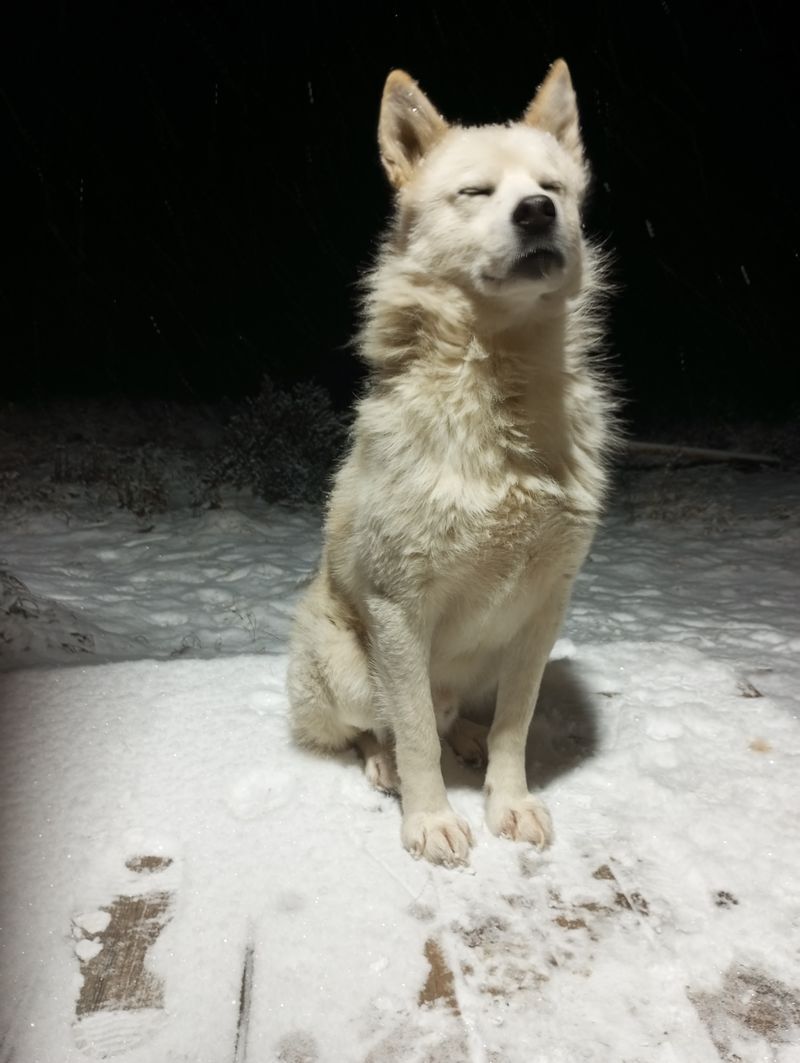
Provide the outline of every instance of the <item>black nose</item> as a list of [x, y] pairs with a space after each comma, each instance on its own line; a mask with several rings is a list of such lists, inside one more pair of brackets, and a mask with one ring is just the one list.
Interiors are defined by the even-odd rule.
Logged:
[[545, 195], [535, 195], [526, 197], [520, 200], [513, 212], [512, 217], [513, 223], [525, 232], [531, 234], [539, 234], [548, 230], [552, 225], [556, 216], [556, 208], [552, 199]]

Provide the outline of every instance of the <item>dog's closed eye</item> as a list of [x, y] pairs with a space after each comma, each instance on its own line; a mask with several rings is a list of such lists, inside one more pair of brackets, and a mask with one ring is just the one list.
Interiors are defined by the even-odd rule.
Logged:
[[555, 194], [563, 193], [564, 187], [561, 183], [554, 181], [540, 181], [539, 184], [542, 190]]
[[482, 185], [480, 186], [469, 186], [459, 189], [459, 195], [470, 196], [488, 196], [492, 195], [495, 189], [492, 185]]

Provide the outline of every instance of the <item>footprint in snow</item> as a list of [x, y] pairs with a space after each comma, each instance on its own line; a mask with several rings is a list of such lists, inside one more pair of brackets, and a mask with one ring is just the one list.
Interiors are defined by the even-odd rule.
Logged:
[[146, 965], [146, 957], [164, 927], [171, 920], [174, 892], [179, 876], [175, 862], [168, 856], [144, 854], [130, 857], [125, 864], [130, 876], [128, 889], [102, 908], [77, 915], [72, 919], [72, 930], [83, 983], [76, 1002], [73, 1032], [78, 1049], [95, 1058], [105, 1059], [127, 1051], [154, 1036], [166, 1021], [163, 981]]

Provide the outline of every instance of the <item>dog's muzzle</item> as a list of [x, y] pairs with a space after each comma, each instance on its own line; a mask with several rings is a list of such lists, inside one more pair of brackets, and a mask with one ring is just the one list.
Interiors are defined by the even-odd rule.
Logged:
[[564, 266], [565, 262], [564, 255], [555, 244], [553, 236], [557, 220], [557, 210], [554, 201], [547, 195], [535, 195], [526, 197], [519, 201], [512, 214], [512, 222], [519, 235], [520, 241], [520, 251], [510, 270], [511, 276], [532, 279], [539, 279]]

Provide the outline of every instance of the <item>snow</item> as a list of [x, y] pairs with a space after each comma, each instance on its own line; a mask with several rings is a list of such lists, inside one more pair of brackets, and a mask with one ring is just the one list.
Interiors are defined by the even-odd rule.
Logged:
[[[220, 510], [173, 509], [146, 519], [74, 499], [66, 508], [8, 505], [0, 520], [3, 867], [0, 1059], [36, 1063], [118, 1058], [128, 1063], [423, 1063], [715, 1063], [800, 1062], [800, 564], [800, 478], [785, 472], [742, 473], [715, 468], [628, 473], [579, 581], [566, 628], [553, 653], [530, 742], [530, 775], [555, 816], [556, 844], [543, 854], [491, 837], [482, 822], [481, 778], [445, 751], [444, 768], [454, 805], [473, 824], [478, 841], [468, 870], [450, 871], [414, 861], [400, 848], [398, 804], [368, 787], [355, 754], [323, 759], [292, 748], [285, 721], [286, 637], [293, 609], [319, 555], [320, 514], [229, 495]], [[156, 934], [145, 964], [163, 993], [163, 1006], [79, 1011], [87, 966], [103, 955], [115, 903], [158, 897]]]

